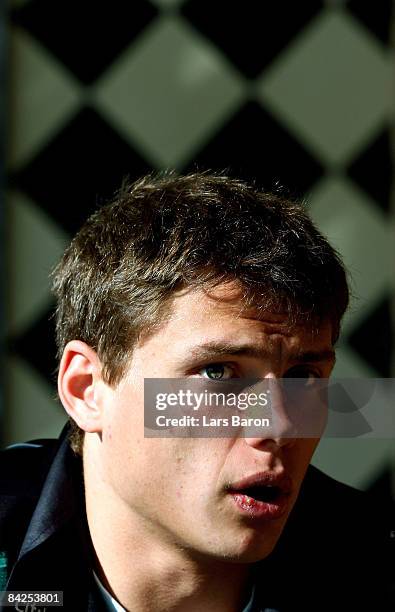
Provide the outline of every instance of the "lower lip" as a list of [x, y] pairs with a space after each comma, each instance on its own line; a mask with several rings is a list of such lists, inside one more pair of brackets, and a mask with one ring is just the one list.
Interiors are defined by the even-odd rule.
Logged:
[[270, 502], [266, 502], [260, 501], [243, 494], [232, 491], [230, 494], [238, 510], [242, 512], [246, 516], [256, 519], [263, 519], [270, 520], [277, 519], [284, 515], [287, 509], [288, 503], [288, 496], [284, 495], [280, 495], [276, 501]]

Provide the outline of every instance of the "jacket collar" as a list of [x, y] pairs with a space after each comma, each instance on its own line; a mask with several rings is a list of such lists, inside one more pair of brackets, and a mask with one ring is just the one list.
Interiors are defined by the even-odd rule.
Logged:
[[[70, 427], [67, 423], [59, 436], [58, 448], [51, 464], [35, 509], [32, 516], [15, 565], [7, 586], [8, 590], [21, 588], [28, 576], [34, 580], [34, 576], [43, 575], [46, 571], [53, 572], [59, 589], [59, 579], [71, 571], [70, 584], [75, 580], [74, 586], [79, 595], [81, 604], [84, 600], [83, 609], [89, 612], [98, 612], [105, 609], [97, 588], [93, 580], [92, 565], [92, 548], [86, 516], [83, 479], [82, 461], [71, 449], [68, 438]], [[59, 566], [54, 570], [53, 553], [47, 554], [52, 545], [62, 558], [59, 562]], [[251, 609], [257, 612], [263, 610], [259, 603], [258, 589]], [[252, 576], [256, 579], [255, 573], [262, 565], [268, 569], [267, 560], [253, 565]]]
[[[82, 460], [74, 455], [68, 442], [69, 424], [66, 424], [61, 433], [59, 440], [59, 447], [50, 468], [37, 504], [33, 514], [19, 554], [18, 561], [25, 555], [48, 539], [76, 514], [78, 505], [77, 498], [81, 495], [82, 475]], [[76, 477], [80, 471], [80, 481]]]
[[83, 484], [82, 461], [73, 452], [69, 444], [68, 437], [70, 427], [68, 423], [63, 429], [60, 436], [57, 450], [51, 464], [28, 527], [16, 562], [8, 579], [7, 590], [64, 590], [64, 606], [69, 609], [93, 612], [100, 612], [104, 610], [102, 601], [93, 580], [91, 569], [92, 565], [92, 549], [86, 517]]

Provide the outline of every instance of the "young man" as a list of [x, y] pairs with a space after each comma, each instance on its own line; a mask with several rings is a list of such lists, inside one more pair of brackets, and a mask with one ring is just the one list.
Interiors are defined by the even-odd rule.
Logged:
[[314, 226], [301, 206], [224, 176], [197, 174], [186, 176], [147, 177], [122, 191], [113, 203], [98, 210], [78, 232], [55, 271], [53, 287], [57, 300], [57, 338], [60, 363], [58, 381], [59, 397], [70, 418], [58, 441], [42, 441], [3, 452], [2, 483], [3, 498], [1, 548], [8, 565], [6, 591], [61, 590], [66, 610], [101, 610], [213, 612], [364, 609], [381, 600], [380, 533], [367, 497], [308, 467], [319, 438], [293, 436], [285, 423], [274, 432], [213, 438], [146, 437], [144, 429], [144, 379], [232, 380], [237, 379], [329, 378], [334, 364], [334, 346], [349, 299], [345, 271], [334, 250]]

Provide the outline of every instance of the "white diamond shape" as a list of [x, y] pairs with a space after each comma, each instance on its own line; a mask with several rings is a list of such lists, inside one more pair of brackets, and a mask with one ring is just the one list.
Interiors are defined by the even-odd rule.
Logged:
[[57, 225], [41, 210], [24, 196], [15, 192], [9, 196], [8, 207], [8, 223], [9, 231], [7, 239], [8, 263], [7, 269], [8, 279], [8, 323], [12, 334], [18, 334], [24, 329], [46, 308], [50, 301], [49, 284], [49, 272], [61, 256], [68, 241], [67, 237]]
[[377, 371], [369, 364], [364, 361], [359, 354], [352, 349], [348, 344], [342, 343], [336, 349], [336, 363], [332, 375], [335, 378], [373, 378], [378, 376]]
[[333, 438], [323, 438], [320, 443], [313, 457], [312, 464], [338, 480], [358, 488], [365, 489], [388, 464], [390, 460], [393, 443], [393, 439]]
[[13, 357], [7, 362], [7, 404], [5, 416], [5, 441], [7, 445], [37, 438], [58, 437], [61, 430], [67, 419], [67, 415], [61, 405], [55, 399], [55, 395], [51, 386], [46, 383], [36, 372], [20, 359]]
[[226, 62], [219, 52], [179, 18], [169, 16], [156, 20], [152, 26], [145, 31], [136, 44], [131, 46], [97, 84], [96, 101], [100, 108], [117, 129], [139, 147], [143, 154], [157, 167], [185, 164], [197, 149], [204, 144], [211, 133], [222, 125], [230, 114], [240, 105], [244, 92], [242, 79]]
[[[379, 474], [388, 462], [393, 441], [389, 439], [335, 438], [323, 437], [313, 457], [312, 464], [335, 478], [352, 486], [364, 489], [368, 486], [370, 481], [374, 480], [375, 474]], [[361, 360], [360, 356], [346, 345], [340, 345], [336, 351], [336, 363], [333, 373], [333, 378], [373, 378], [378, 375], [370, 366]]]
[[352, 302], [343, 324], [344, 331], [350, 333], [369, 313], [380, 300], [388, 289], [393, 273], [391, 264], [393, 260], [392, 247], [392, 239], [387, 219], [375, 203], [349, 180], [337, 178], [327, 178], [320, 182], [309, 197], [311, 203], [310, 212], [319, 227], [340, 254], [352, 277], [352, 290], [356, 298]]
[[387, 116], [390, 98], [390, 63], [381, 44], [352, 17], [345, 12], [325, 10], [315, 19], [262, 76], [258, 87], [261, 101], [275, 115], [326, 164], [345, 164], [357, 154], [358, 150], [370, 141], [381, 127]]
[[10, 130], [10, 147], [9, 154], [10, 164], [15, 167], [27, 162], [37, 149], [45, 144], [54, 132], [60, 129], [70, 115], [74, 113], [80, 102], [79, 86], [59, 63], [25, 32], [14, 27], [11, 39], [11, 53], [13, 60], [13, 65], [11, 86], [12, 96], [12, 112], [14, 120]]

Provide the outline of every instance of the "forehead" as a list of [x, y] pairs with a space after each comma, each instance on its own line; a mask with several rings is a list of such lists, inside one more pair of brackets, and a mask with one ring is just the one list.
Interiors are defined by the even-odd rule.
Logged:
[[209, 291], [201, 289], [186, 289], [176, 293], [166, 316], [160, 327], [155, 334], [158, 342], [169, 343], [169, 347], [184, 346], [192, 346], [195, 342], [224, 341], [253, 342], [257, 344], [264, 342], [274, 347], [279, 344], [289, 346], [297, 350], [299, 344], [306, 348], [328, 348], [332, 346], [332, 325], [328, 320], [318, 325], [313, 322], [291, 322], [289, 317], [285, 312], [263, 310], [259, 312], [255, 309], [246, 307], [241, 288], [233, 283], [225, 283]]

